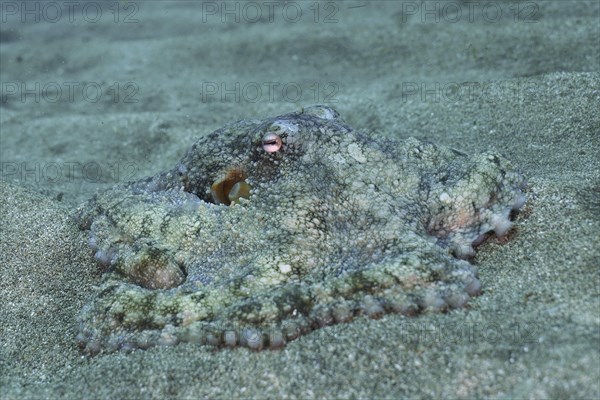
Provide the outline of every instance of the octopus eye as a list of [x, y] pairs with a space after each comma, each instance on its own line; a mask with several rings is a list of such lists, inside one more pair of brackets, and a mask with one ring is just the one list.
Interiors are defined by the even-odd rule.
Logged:
[[282, 141], [281, 139], [277, 134], [273, 133], [267, 133], [263, 136], [262, 141], [262, 146], [264, 150], [268, 153], [272, 153], [276, 152], [280, 149], [282, 145]]

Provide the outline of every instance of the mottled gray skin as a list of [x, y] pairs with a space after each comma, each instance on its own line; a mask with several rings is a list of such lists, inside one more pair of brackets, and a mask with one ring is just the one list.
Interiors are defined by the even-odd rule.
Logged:
[[[464, 306], [470, 296], [479, 294], [480, 286], [474, 267], [463, 259], [473, 254], [473, 248], [491, 231], [502, 237], [510, 229], [509, 214], [524, 204], [524, 180], [508, 161], [493, 152], [470, 157], [457, 151], [413, 139], [390, 141], [359, 133], [346, 125], [335, 110], [320, 105], [297, 112], [263, 120], [239, 121], [200, 138], [174, 168], [156, 176], [99, 193], [76, 212], [80, 227], [90, 231], [90, 242], [105, 273], [102, 287], [80, 315], [79, 343], [89, 354], [187, 342], [225, 346], [245, 346], [255, 349], [278, 348], [302, 334], [325, 325], [349, 321], [362, 314], [375, 318], [389, 312], [411, 315], [427, 310], [438, 311]], [[228, 205], [214, 204], [209, 188], [232, 168], [243, 170], [252, 189], [250, 197]], [[268, 131], [279, 135], [284, 145], [271, 154], [263, 149], [262, 138]]]

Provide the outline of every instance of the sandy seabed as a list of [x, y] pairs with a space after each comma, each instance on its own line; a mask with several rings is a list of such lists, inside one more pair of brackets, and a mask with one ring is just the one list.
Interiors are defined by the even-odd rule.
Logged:
[[[5, 2], [1, 3], [0, 50], [0, 162], [0, 398], [273, 398], [388, 398], [409, 397], [598, 398], [600, 394], [600, 248], [600, 112], [599, 3], [595, 1], [483, 2], [471, 12], [465, 2], [307, 2], [275, 3], [272, 15], [260, 2], [129, 2], [115, 3], [83, 2], [71, 12], [60, 3]], [[484, 290], [466, 309], [411, 318], [388, 315], [379, 320], [357, 319], [352, 323], [323, 328], [288, 344], [284, 350], [257, 353], [244, 349], [218, 351], [191, 344], [86, 358], [75, 345], [77, 315], [102, 278], [84, 236], [69, 218], [75, 207], [97, 190], [152, 174], [173, 165], [195, 138], [238, 119], [280, 115], [317, 102], [335, 106], [353, 128], [388, 137], [418, 137], [474, 154], [494, 147], [520, 167], [529, 180], [528, 201], [507, 241], [490, 240], [481, 246], [475, 259]]]

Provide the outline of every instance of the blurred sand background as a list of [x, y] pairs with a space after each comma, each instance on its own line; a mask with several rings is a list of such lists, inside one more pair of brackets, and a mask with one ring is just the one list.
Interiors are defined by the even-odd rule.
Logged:
[[[598, 398], [600, 394], [600, 159], [600, 48], [599, 5], [598, 1], [454, 2], [349, 1], [337, 2], [227, 2], [80, 2], [71, 9], [61, 2], [2, 2], [0, 12], [0, 164], [0, 399], [47, 398], [215, 398], [250, 397], [305, 398], [492, 397], [515, 398]], [[351, 323], [318, 330], [293, 342], [281, 351], [256, 353], [243, 349], [217, 351], [192, 344], [86, 358], [75, 346], [76, 316], [101, 280], [86, 239], [69, 218], [74, 208], [97, 190], [152, 174], [173, 165], [197, 137], [238, 119], [280, 115], [317, 102], [335, 106], [352, 127], [379, 135], [402, 138], [413, 136], [474, 153], [494, 147], [521, 168], [529, 181], [528, 201], [508, 241], [491, 240], [481, 246], [475, 259], [485, 291], [467, 309], [412, 318], [388, 315], [378, 321], [359, 318]]]

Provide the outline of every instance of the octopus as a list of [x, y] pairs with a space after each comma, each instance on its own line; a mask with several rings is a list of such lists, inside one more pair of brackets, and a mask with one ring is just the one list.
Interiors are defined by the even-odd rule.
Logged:
[[505, 237], [514, 223], [510, 221], [526, 201], [524, 176], [506, 159], [493, 151], [471, 156], [456, 150], [412, 138], [396, 140], [358, 132], [346, 124], [335, 109], [324, 106], [315, 106], [264, 120], [241, 120], [200, 138], [173, 168], [151, 177], [100, 192], [77, 209], [75, 215], [79, 228], [89, 232], [89, 242], [100, 267], [102, 283], [79, 315], [77, 343], [89, 355], [192, 342], [221, 348], [241, 346], [256, 350], [281, 348], [291, 341], [318, 328], [351, 321], [362, 316], [376, 319], [388, 313], [410, 316], [425, 312], [441, 312], [462, 307], [482, 290], [476, 268], [471, 262], [475, 247], [491, 236]]

